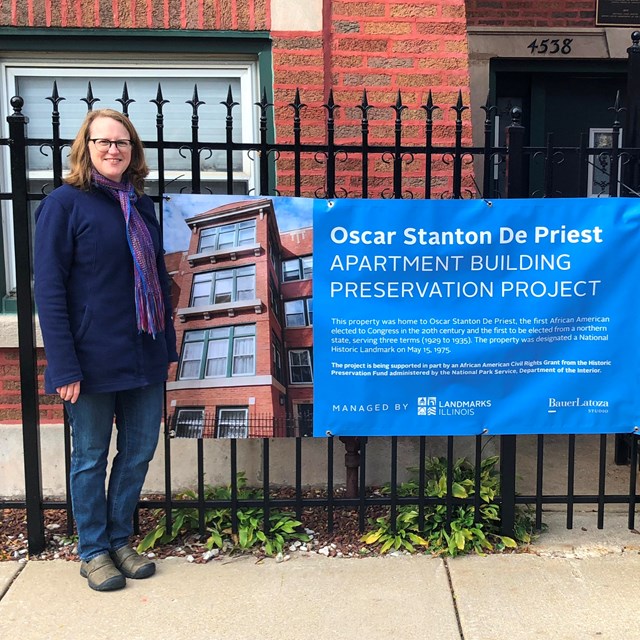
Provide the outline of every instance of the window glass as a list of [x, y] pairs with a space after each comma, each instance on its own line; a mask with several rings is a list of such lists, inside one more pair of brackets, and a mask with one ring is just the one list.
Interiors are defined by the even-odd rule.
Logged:
[[236, 300], [249, 300], [255, 298], [255, 277], [252, 275], [248, 275], [237, 278], [237, 291]]
[[310, 298], [306, 299], [302, 299], [286, 301], [284, 304], [285, 308], [285, 321], [286, 327], [295, 327], [310, 326], [313, 324], [312, 319], [312, 302]]
[[217, 438], [248, 438], [248, 408], [220, 408], [218, 411], [218, 421]]
[[272, 348], [273, 370], [273, 374], [276, 379], [281, 382], [283, 381], [282, 376], [282, 363], [281, 348], [281, 344], [277, 337], [272, 333]]
[[186, 333], [184, 337], [185, 341], [199, 341], [204, 340], [206, 331], [200, 331], [196, 330], [194, 331], [190, 331]]
[[305, 349], [306, 350], [293, 350], [289, 351], [289, 358], [291, 382], [292, 384], [301, 383], [308, 383], [312, 382], [312, 372], [310, 351]]
[[215, 285], [214, 304], [219, 304], [231, 302], [232, 298], [233, 282], [233, 274], [230, 272], [216, 274]]
[[185, 342], [182, 357], [179, 378], [182, 379], [195, 379], [199, 378], [201, 360], [204, 342]]
[[305, 326], [304, 300], [293, 300], [285, 302], [285, 322], [287, 327], [294, 327]]
[[216, 377], [226, 377], [228, 344], [226, 340], [213, 340], [209, 342], [208, 349], [205, 377], [207, 378]]
[[217, 236], [217, 229], [203, 229], [200, 234], [199, 247], [199, 251], [203, 251], [206, 249], [215, 249], [216, 242]]
[[233, 368], [233, 375], [252, 375], [254, 371], [254, 337], [243, 337], [234, 339]]
[[256, 227], [255, 220], [243, 222], [239, 224], [238, 239], [238, 245], [241, 246], [246, 245], [250, 245], [255, 243], [255, 239]]
[[300, 279], [299, 259], [296, 259], [284, 261], [283, 264], [283, 278], [284, 282], [286, 282]]
[[[74, 138], [87, 110], [86, 98], [89, 81], [94, 95], [98, 99], [93, 108], [111, 108], [121, 111], [123, 106], [116, 99], [121, 98], [125, 81], [129, 96], [133, 101], [128, 107], [129, 114], [143, 141], [156, 139], [156, 105], [149, 101], [156, 98], [159, 82], [164, 100], [169, 100], [163, 107], [165, 141], [187, 141], [191, 140], [191, 125], [192, 107], [185, 101], [191, 99], [197, 84], [199, 100], [205, 103], [199, 107], [198, 137], [203, 141], [221, 142], [225, 140], [225, 107], [219, 103], [224, 102], [230, 85], [236, 102], [240, 102], [243, 71], [236, 70], [236, 78], [226, 73], [222, 77], [216, 77], [222, 70], [197, 71], [185, 69], [183, 74], [167, 68], [150, 70], [120, 69], [115, 75], [113, 69], [80, 67], [74, 68], [48, 68], [43, 75], [39, 69], [19, 69], [13, 78], [17, 94], [25, 99], [24, 111], [29, 116], [29, 137], [45, 138], [51, 135], [51, 118], [52, 104], [47, 98], [51, 96], [55, 79], [59, 95], [65, 98], [59, 105], [61, 137]], [[201, 171], [226, 171], [226, 159], [224, 149], [199, 154]], [[164, 157], [166, 170], [190, 170], [191, 155], [175, 149], [165, 149]], [[29, 166], [31, 170], [52, 170], [51, 154], [41, 154], [37, 147], [29, 151]], [[242, 139], [243, 113], [237, 107], [234, 111], [234, 131], [238, 139]], [[158, 171], [158, 153], [148, 152], [147, 159], [150, 171]], [[233, 160], [234, 171], [242, 171], [242, 152], [236, 151]], [[64, 167], [68, 168], [68, 156], [63, 154]]]
[[312, 256], [308, 256], [301, 259], [302, 267], [303, 279], [308, 279], [312, 278], [313, 272], [313, 260]]
[[306, 256], [306, 257], [291, 259], [283, 262], [283, 281], [286, 282], [296, 280], [312, 278], [313, 270], [313, 261], [312, 256]]
[[210, 302], [211, 290], [212, 274], [197, 274], [194, 278], [193, 290], [191, 304], [190, 306], [197, 306], [208, 305]]
[[216, 327], [218, 328], [213, 328], [209, 330], [210, 337], [213, 338], [228, 337], [230, 332], [230, 327]]
[[234, 332], [236, 336], [245, 335], [255, 335], [255, 325], [239, 325], [234, 328]]
[[233, 224], [222, 225], [204, 229], [200, 232], [199, 253], [208, 250], [212, 251], [223, 250], [227, 250], [238, 247], [255, 244], [256, 232], [256, 224], [255, 219], [245, 221]]
[[235, 242], [235, 238], [236, 234], [235, 229], [232, 225], [231, 227], [228, 226], [220, 229], [218, 237], [218, 243], [216, 248], [221, 250], [227, 248], [237, 246]]

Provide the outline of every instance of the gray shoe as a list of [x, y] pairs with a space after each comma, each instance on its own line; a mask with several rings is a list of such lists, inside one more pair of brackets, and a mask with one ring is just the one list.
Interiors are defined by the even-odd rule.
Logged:
[[155, 573], [156, 565], [151, 561], [145, 557], [140, 555], [129, 546], [125, 546], [115, 551], [111, 551], [111, 557], [116, 567], [126, 578], [141, 579], [149, 577]]
[[125, 577], [115, 566], [113, 561], [108, 553], [104, 553], [87, 562], [82, 561], [80, 571], [81, 576], [87, 578], [89, 587], [94, 590], [99, 591], [108, 591], [117, 590], [125, 587], [126, 583]]

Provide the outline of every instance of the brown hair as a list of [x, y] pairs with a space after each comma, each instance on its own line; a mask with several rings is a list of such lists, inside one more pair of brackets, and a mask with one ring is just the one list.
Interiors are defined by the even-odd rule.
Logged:
[[144, 154], [144, 149], [137, 132], [127, 116], [113, 109], [99, 109], [88, 112], [80, 128], [72, 145], [69, 158], [70, 162], [70, 172], [66, 177], [64, 181], [68, 184], [88, 192], [91, 184], [91, 173], [92, 165], [88, 148], [91, 123], [98, 118], [110, 118], [122, 124], [126, 129], [132, 142], [131, 155], [131, 161], [127, 169], [126, 174], [138, 194], [142, 194], [144, 190], [144, 180], [149, 171]]

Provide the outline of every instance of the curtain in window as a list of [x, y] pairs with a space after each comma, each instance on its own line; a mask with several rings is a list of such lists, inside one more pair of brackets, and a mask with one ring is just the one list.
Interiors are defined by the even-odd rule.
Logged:
[[228, 340], [214, 340], [209, 342], [208, 348], [205, 378], [218, 377], [222, 377], [226, 376], [227, 366], [227, 362]]
[[184, 347], [182, 359], [182, 364], [180, 372], [179, 379], [195, 379], [199, 378], [201, 361], [202, 360], [203, 342], [187, 342]]
[[233, 375], [249, 375], [253, 373], [254, 369], [254, 337], [247, 337], [245, 338], [237, 338], [234, 340], [233, 363]]

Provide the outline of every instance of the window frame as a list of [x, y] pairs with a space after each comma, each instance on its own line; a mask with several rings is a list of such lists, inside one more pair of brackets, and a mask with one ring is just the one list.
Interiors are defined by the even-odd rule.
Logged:
[[[249, 300], [255, 300], [256, 296], [256, 265], [242, 265], [244, 266], [225, 269], [199, 272], [194, 274], [192, 281], [191, 291], [189, 303], [189, 308], [205, 307], [215, 305], [226, 305]], [[194, 291], [197, 284], [206, 283], [205, 276], [210, 276], [208, 301], [197, 305], [194, 302]], [[238, 278], [253, 277], [253, 295], [249, 297], [238, 298]], [[215, 297], [219, 292], [216, 291], [216, 284], [220, 281], [231, 280], [230, 300], [222, 301], [216, 301]], [[248, 273], [249, 269], [253, 269], [253, 273]], [[247, 273], [238, 273], [246, 269]], [[202, 277], [202, 281], [197, 281], [198, 277]], [[230, 277], [221, 277], [228, 274]]]
[[[282, 260], [282, 270], [281, 275], [282, 279], [282, 283], [286, 283], [313, 279], [313, 255], [306, 255], [284, 260]], [[297, 262], [297, 277], [286, 277], [286, 273], [294, 273], [293, 269], [287, 271], [286, 269], [287, 265], [292, 264]], [[308, 263], [310, 262], [311, 266], [305, 266], [305, 262]]]
[[[249, 430], [249, 408], [246, 406], [226, 406], [216, 408], [216, 438], [225, 439], [249, 438], [248, 428]], [[222, 412], [231, 412], [244, 413], [244, 425], [234, 425], [231, 427], [236, 429], [241, 428], [245, 429], [244, 435], [238, 435], [237, 433], [231, 434], [220, 435], [221, 417]]]
[[[313, 308], [312, 297], [305, 298], [297, 298], [284, 301], [284, 310], [285, 328], [304, 328], [313, 326]], [[292, 303], [302, 303], [302, 308], [301, 312], [291, 313], [287, 313], [287, 306]], [[302, 324], [289, 324], [289, 316], [299, 316], [302, 315]]]
[[[198, 240], [197, 254], [208, 252], [227, 251], [248, 246], [256, 245], [257, 229], [256, 217], [248, 219], [239, 221], [232, 223], [227, 223], [203, 228], [200, 232]], [[219, 247], [220, 231], [218, 230], [228, 227], [233, 227], [234, 233], [234, 244], [230, 247]], [[253, 228], [253, 237], [251, 242], [239, 242], [240, 232], [245, 229]], [[202, 241], [203, 237], [208, 237], [215, 234], [209, 232], [218, 232], [214, 235], [217, 239], [215, 247], [202, 247]]]
[[[237, 325], [230, 325], [185, 331], [183, 337], [180, 358], [178, 362], [176, 377], [176, 381], [190, 381], [250, 377], [256, 375], [257, 357], [257, 344], [256, 340], [257, 328], [255, 324], [241, 324]], [[236, 347], [239, 341], [252, 338], [252, 368], [250, 372], [242, 373], [234, 373], [237, 358], [246, 357], [245, 354], [236, 354]], [[184, 356], [188, 346], [194, 344], [201, 344], [199, 365], [197, 377], [183, 375], [184, 361]], [[210, 348], [223, 343], [226, 339], [226, 351], [224, 357], [224, 367], [225, 375], [206, 375], [209, 367], [209, 363], [218, 358], [210, 358]], [[224, 329], [228, 330], [227, 338], [217, 337], [212, 333]], [[242, 333], [236, 334], [237, 330], [242, 327], [253, 328], [253, 333]], [[202, 339], [188, 339], [198, 332], [203, 334]], [[188, 362], [198, 362], [194, 358]]]
[[[289, 381], [291, 385], [309, 385], [313, 384], [313, 358], [312, 349], [307, 347], [308, 348], [301, 348], [289, 349], [287, 353], [289, 369]], [[294, 367], [300, 368], [304, 367], [308, 367], [309, 371], [309, 380], [294, 381], [293, 374]], [[292, 362], [292, 355], [295, 353], [305, 353], [308, 355], [309, 363], [304, 365], [294, 365]]]

